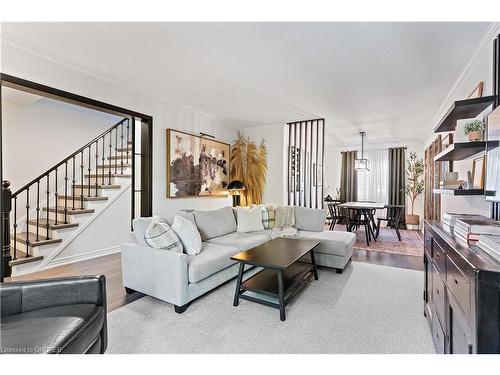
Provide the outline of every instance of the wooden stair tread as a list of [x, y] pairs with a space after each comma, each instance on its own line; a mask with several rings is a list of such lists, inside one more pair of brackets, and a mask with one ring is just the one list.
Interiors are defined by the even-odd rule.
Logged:
[[[121, 187], [121, 185], [111, 184], [112, 185], [103, 184], [105, 185], [98, 184], [98, 189], [120, 189]], [[74, 188], [82, 189], [88, 189], [88, 185], [73, 185]], [[90, 184], [91, 188], [95, 189], [95, 184]]]
[[[63, 229], [77, 227], [79, 226], [79, 223], [69, 223], [65, 224], [65, 223], [58, 220], [57, 225], [54, 219], [49, 219], [48, 221], [49, 229], [52, 230]], [[40, 219], [38, 225], [41, 227], [46, 228], [47, 220], [45, 217], [44, 219]], [[35, 227], [37, 223], [35, 219], [33, 219], [28, 221], [30, 225], [35, 225]]]
[[[131, 174], [125, 174], [113, 173], [112, 172], [111, 177], [131, 177]], [[89, 175], [87, 174], [83, 177], [88, 178], [102, 178], [102, 174], [91, 174]], [[106, 177], [109, 177], [109, 174], [104, 176], [106, 180]], [[92, 184], [91, 185], [92, 187]]]
[[128, 160], [126, 159], [130, 159], [133, 157], [130, 155], [117, 155], [119, 156], [115, 156], [107, 157], [107, 160], [118, 160], [123, 159]]
[[[120, 164], [112, 164], [110, 165], [98, 165], [97, 167], [98, 169], [109, 168], [114, 168], [116, 167], [117, 169], [122, 167], [122, 165]], [[132, 164], [125, 164], [124, 162], [123, 167], [125, 168], [132, 167]], [[106, 174], [105, 175], [106, 177]]]
[[[88, 208], [83, 209], [77, 208], [73, 209], [69, 207], [68, 206], [67, 213], [69, 215], [76, 215], [81, 214], [94, 213], [95, 209], [86, 209]], [[50, 208], [44, 207], [43, 210], [46, 211], [53, 212], [57, 212], [63, 214], [65, 213], [65, 209], [64, 206], [59, 206], [55, 207], [48, 207]]]
[[119, 152], [131, 152], [133, 151], [132, 148], [128, 147], [130, 148], [117, 148], [116, 151]]
[[[58, 243], [62, 242], [62, 239], [58, 238], [45, 239], [44, 235], [41, 233], [39, 233], [39, 238], [37, 242], [36, 238], [36, 234], [28, 231], [29, 246], [34, 247]], [[15, 240], [18, 242], [25, 244], [27, 243], [26, 238], [26, 232], [20, 232], [22, 233], [17, 233]], [[10, 239], [14, 240], [14, 235], [12, 235]]]
[[[102, 196], [89, 196], [83, 195], [83, 201], [104, 201], [108, 200], [108, 197]], [[82, 197], [78, 195], [77, 195], [75, 196], [74, 197], [75, 201], [81, 201], [82, 199]], [[73, 200], [73, 196], [67, 196], [67, 201], [69, 202], [72, 201]], [[58, 196], [59, 199], [63, 200], [65, 196], [64, 195], [60, 196], [62, 195]], [[91, 192], [93, 186], [95, 191], [95, 185], [91, 186]], [[69, 209], [71, 207], [69, 207], [67, 208]], [[68, 206], [69, 206], [69, 203], [68, 202]]]
[[15, 260], [11, 260], [9, 263], [10, 266], [14, 266], [27, 263], [38, 261], [39, 261], [45, 258], [42, 256], [35, 256], [25, 257], [25, 252], [21, 251], [18, 248], [16, 251], [16, 255], [17, 259]]

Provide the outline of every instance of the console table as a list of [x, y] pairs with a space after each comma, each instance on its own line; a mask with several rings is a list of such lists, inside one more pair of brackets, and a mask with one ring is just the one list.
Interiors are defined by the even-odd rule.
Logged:
[[485, 353], [500, 353], [500, 263], [481, 250], [476, 246], [468, 246], [456, 241], [454, 237], [445, 231], [441, 223], [437, 221], [426, 220], [424, 226], [424, 262], [425, 268], [424, 291], [424, 314], [428, 321], [437, 353], [458, 353], [462, 354]]

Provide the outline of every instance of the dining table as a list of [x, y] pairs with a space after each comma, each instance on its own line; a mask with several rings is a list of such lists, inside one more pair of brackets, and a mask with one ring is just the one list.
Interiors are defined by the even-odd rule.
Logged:
[[[352, 210], [356, 212], [355, 217], [360, 219], [363, 215], [371, 221], [372, 228], [365, 227], [367, 242], [368, 247], [371, 235], [376, 242], [376, 239], [374, 233], [376, 226], [374, 217], [373, 212], [378, 209], [385, 209], [387, 204], [382, 202], [368, 201], [354, 201], [352, 202], [347, 202], [337, 205], [337, 208], [346, 209], [347, 211]], [[347, 213], [346, 220], [346, 228], [348, 231], [352, 231], [352, 225], [348, 225], [350, 220]]]

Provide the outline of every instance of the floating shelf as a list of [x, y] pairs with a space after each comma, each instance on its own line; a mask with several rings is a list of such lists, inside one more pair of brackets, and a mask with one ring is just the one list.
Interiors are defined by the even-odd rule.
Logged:
[[434, 157], [434, 162], [441, 161], [455, 161], [464, 160], [486, 150], [486, 141], [478, 141], [476, 142], [466, 142], [456, 143], [452, 144]]
[[457, 196], [478, 195], [484, 195], [484, 189], [433, 189], [433, 193], [435, 194], [452, 195]]
[[489, 105], [493, 104], [495, 96], [486, 96], [488, 97], [475, 98], [456, 101], [454, 103], [443, 117], [434, 130], [434, 133], [454, 131], [455, 129], [457, 120], [470, 118], [474, 118], [487, 108]]

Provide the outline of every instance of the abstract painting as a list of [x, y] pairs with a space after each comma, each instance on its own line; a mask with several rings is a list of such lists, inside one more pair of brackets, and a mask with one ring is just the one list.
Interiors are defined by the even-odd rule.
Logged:
[[167, 198], [209, 196], [223, 196], [227, 195], [227, 186], [229, 182], [229, 168], [230, 146], [231, 145], [203, 137], [167, 128]]

